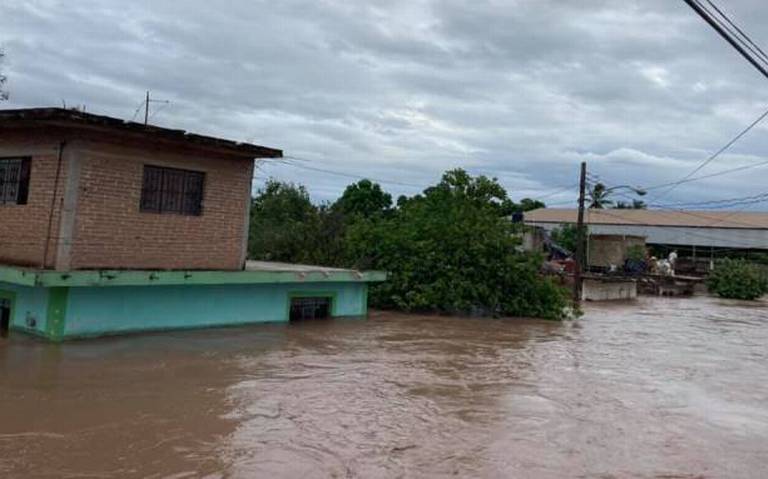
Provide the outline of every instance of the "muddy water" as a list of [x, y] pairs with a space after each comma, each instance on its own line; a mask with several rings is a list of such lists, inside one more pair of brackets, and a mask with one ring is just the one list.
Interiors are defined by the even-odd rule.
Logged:
[[561, 324], [533, 321], [442, 318], [376, 313], [368, 321], [340, 321], [129, 337], [54, 346], [16, 336], [0, 342], [0, 477], [267, 477], [644, 477], [688, 477], [759, 478], [768, 476], [768, 305], [753, 307], [706, 298], [689, 299], [642, 299], [635, 305], [590, 306], [582, 320]]

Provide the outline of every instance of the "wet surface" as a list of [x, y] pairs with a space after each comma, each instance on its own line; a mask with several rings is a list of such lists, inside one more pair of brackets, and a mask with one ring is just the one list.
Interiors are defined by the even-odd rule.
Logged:
[[751, 306], [708, 298], [674, 299], [644, 298], [634, 305], [589, 305], [583, 319], [562, 324], [537, 321], [445, 318], [374, 313], [368, 321], [351, 320], [137, 336], [53, 345], [14, 335], [0, 342], [0, 477], [363, 477], [540, 477], [759, 478], [768, 475], [768, 305]]

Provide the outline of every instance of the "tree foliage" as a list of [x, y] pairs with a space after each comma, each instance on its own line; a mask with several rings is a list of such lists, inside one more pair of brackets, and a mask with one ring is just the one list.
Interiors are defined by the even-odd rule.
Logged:
[[647, 205], [643, 200], [633, 199], [631, 202], [617, 201], [613, 207], [613, 208], [618, 209], [647, 209]]
[[742, 260], [724, 259], [717, 266], [708, 279], [707, 284], [710, 291], [721, 297], [731, 299], [754, 300], [768, 293], [768, 280], [764, 272], [754, 265]]
[[308, 225], [313, 221], [313, 217], [316, 212], [307, 192], [303, 186], [269, 180], [265, 186], [252, 201], [251, 212], [251, 223], [249, 235], [249, 253], [252, 258], [276, 261], [295, 261], [302, 256]]
[[604, 209], [612, 206], [613, 202], [609, 197], [610, 192], [603, 183], [596, 183], [588, 192], [590, 201], [589, 208], [592, 209]]
[[[509, 211], [519, 206], [509, 199], [505, 190], [496, 180], [482, 176], [473, 177], [462, 169], [446, 172], [438, 184], [413, 197], [401, 196], [393, 208], [391, 196], [374, 183], [364, 180], [349, 186], [333, 205], [313, 206], [304, 187], [270, 180], [253, 200], [249, 250], [251, 258], [389, 271], [390, 279], [384, 283], [372, 285], [370, 298], [375, 306], [413, 311], [432, 311], [454, 313], [482, 312], [491, 315], [530, 316], [557, 319], [566, 314], [567, 294], [552, 282], [539, 276], [540, 257], [517, 252]], [[531, 200], [525, 205], [532, 208], [543, 207]]]
[[356, 183], [347, 186], [341, 197], [333, 204], [333, 208], [344, 215], [357, 215], [367, 218], [380, 214], [384, 214], [390, 210], [392, 206], [392, 199], [391, 195], [383, 191], [381, 186], [366, 179], [364, 179]]

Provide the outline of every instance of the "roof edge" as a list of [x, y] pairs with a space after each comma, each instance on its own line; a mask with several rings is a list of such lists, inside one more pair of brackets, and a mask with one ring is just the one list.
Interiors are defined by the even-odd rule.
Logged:
[[48, 126], [52, 125], [134, 135], [139, 135], [163, 141], [178, 143], [193, 147], [224, 150], [229, 153], [242, 156], [249, 156], [253, 158], [283, 158], [282, 150], [259, 145], [192, 133], [182, 130], [168, 128], [123, 120], [118, 118], [56, 107], [46, 108], [32, 108], [0, 110], [0, 127], [25, 127]]

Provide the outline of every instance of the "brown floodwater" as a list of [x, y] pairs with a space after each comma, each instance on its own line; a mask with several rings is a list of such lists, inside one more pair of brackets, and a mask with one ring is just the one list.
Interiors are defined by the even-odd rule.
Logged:
[[0, 341], [0, 478], [132, 478], [242, 477], [247, 478], [381, 477], [666, 478], [768, 478], [768, 303], [750, 305], [701, 297], [690, 299], [641, 298], [636, 304], [587, 305], [584, 318], [560, 324], [541, 321], [432, 317], [376, 312], [367, 320], [348, 320], [135, 336], [51, 345], [17, 335]]

